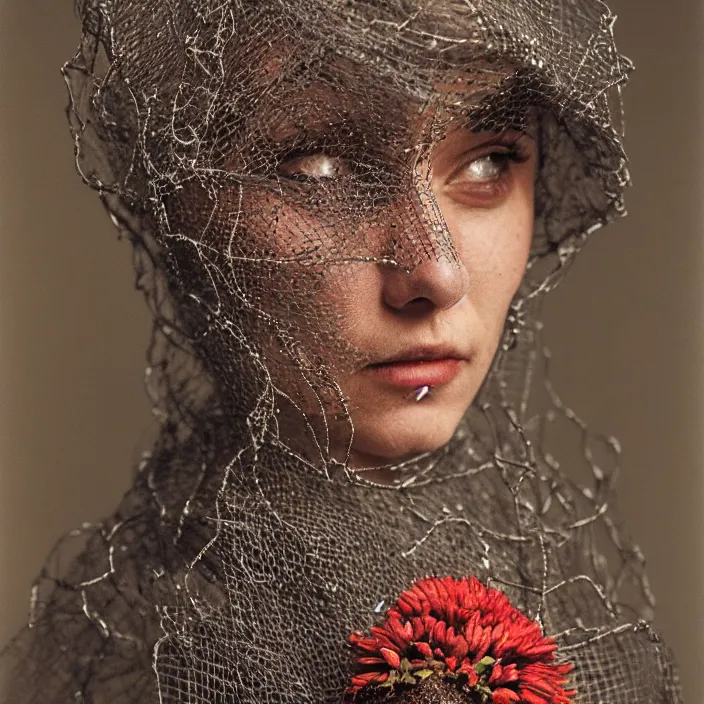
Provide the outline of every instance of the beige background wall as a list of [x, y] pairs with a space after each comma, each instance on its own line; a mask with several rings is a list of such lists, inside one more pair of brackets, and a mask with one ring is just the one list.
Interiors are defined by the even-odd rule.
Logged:
[[[133, 292], [128, 247], [118, 242], [95, 197], [80, 184], [72, 168], [72, 149], [63, 118], [64, 92], [58, 68], [75, 46], [77, 28], [66, 0], [0, 0], [0, 644], [24, 622], [28, 587], [57, 536], [84, 521], [96, 519], [110, 511], [127, 485], [149, 415], [141, 383], [148, 319], [139, 296]], [[702, 369], [704, 341], [704, 258], [702, 248], [704, 177], [701, 0], [614, 0], [621, 46], [639, 66], [627, 93], [628, 137], [635, 185], [629, 196], [630, 217], [596, 237], [547, 306], [548, 339], [554, 351], [556, 386], [593, 427], [619, 436], [625, 449], [621, 507], [649, 559], [653, 585], [661, 603], [657, 623], [679, 657], [688, 703], [704, 701], [702, 670], [704, 651], [704, 393]]]

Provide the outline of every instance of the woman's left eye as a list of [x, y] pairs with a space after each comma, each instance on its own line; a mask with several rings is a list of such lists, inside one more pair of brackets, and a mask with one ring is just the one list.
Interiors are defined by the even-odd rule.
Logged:
[[488, 207], [498, 204], [511, 190], [518, 172], [514, 172], [514, 167], [530, 161], [532, 152], [530, 144], [512, 143], [495, 144], [465, 158], [444, 182], [444, 191], [452, 198], [463, 205]]
[[501, 178], [508, 169], [511, 156], [509, 153], [501, 152], [496, 152], [474, 159], [466, 166], [464, 170], [468, 179], [475, 182], [484, 183], [495, 181]]

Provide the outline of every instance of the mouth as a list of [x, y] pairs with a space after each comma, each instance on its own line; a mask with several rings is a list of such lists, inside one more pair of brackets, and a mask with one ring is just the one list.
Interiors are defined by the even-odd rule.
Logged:
[[367, 365], [363, 371], [375, 377], [380, 381], [396, 386], [415, 389], [424, 386], [441, 386], [449, 383], [457, 376], [468, 359], [453, 348], [445, 348], [437, 347], [410, 350], [385, 360]]

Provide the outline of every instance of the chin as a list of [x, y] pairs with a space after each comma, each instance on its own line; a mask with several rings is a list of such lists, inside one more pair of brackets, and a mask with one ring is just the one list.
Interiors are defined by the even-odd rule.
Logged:
[[382, 414], [372, 417], [353, 419], [356, 428], [353, 449], [355, 456], [366, 458], [365, 465], [378, 465], [404, 461], [414, 456], [440, 449], [451, 440], [461, 420], [465, 409], [440, 409], [427, 404], [391, 414]]

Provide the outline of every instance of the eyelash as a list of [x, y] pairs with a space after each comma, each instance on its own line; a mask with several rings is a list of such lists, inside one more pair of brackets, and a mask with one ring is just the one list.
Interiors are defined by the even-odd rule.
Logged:
[[299, 154], [294, 156], [290, 155], [278, 163], [276, 174], [278, 178], [293, 181], [307, 183], [311, 183], [339, 178], [339, 173], [329, 176], [317, 176], [300, 172], [296, 172], [288, 174], [280, 172], [282, 165], [287, 163], [308, 159], [313, 160], [317, 158], [326, 158], [332, 162], [348, 163], [351, 161], [343, 157], [339, 157], [327, 151], [315, 151], [317, 152]]
[[503, 169], [502, 173], [504, 173], [510, 164], [523, 164], [530, 159], [530, 150], [525, 141], [528, 137], [522, 136], [514, 140], [503, 142], [497, 142], [486, 147], [478, 153], [475, 151], [471, 154], [471, 158], [463, 160], [460, 166], [455, 169], [447, 180], [449, 183], [459, 174], [466, 170], [473, 164], [484, 159], [493, 158], [500, 159], [503, 163]]
[[318, 157], [326, 157], [332, 161], [351, 164], [350, 171], [355, 171], [355, 162], [349, 158], [350, 149], [354, 149], [355, 143], [348, 144], [343, 151], [340, 144], [330, 144], [325, 140], [315, 141], [303, 145], [299, 140], [297, 144], [290, 145], [285, 149], [279, 151], [275, 158], [275, 178], [284, 180], [303, 183], [316, 183], [327, 180], [333, 181], [337, 177], [318, 177], [302, 173], [285, 174], [281, 172], [282, 165], [300, 160], [311, 159]]
[[[486, 199], [491, 200], [504, 194], [510, 185], [511, 165], [525, 163], [530, 159], [531, 153], [527, 140], [530, 138], [526, 135], [521, 135], [516, 138], [501, 140], [487, 146], [478, 153], [473, 151], [470, 158], [465, 160], [451, 174], [446, 181], [446, 188], [456, 196], [468, 195], [479, 200]], [[468, 170], [472, 164], [487, 158], [501, 159], [500, 172], [496, 179], [475, 180], [468, 179], [462, 180], [459, 177]]]

